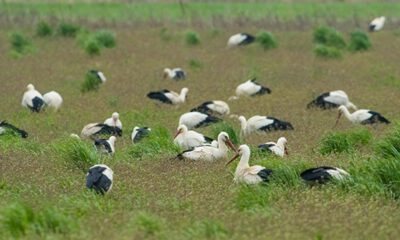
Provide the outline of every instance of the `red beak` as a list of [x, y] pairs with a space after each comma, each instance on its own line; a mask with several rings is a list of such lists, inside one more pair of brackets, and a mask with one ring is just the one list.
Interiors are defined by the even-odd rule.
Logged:
[[239, 153], [237, 152], [229, 162], [227, 162], [225, 166], [227, 166], [232, 162], [239, 157]]
[[174, 136], [174, 140], [181, 132], [182, 131], [177, 131], [175, 135]]
[[233, 144], [230, 139], [226, 140], [225, 142], [229, 148], [230, 148], [235, 152], [237, 152], [237, 150]]
[[336, 120], [334, 127], [334, 129], [337, 125], [342, 114], [340, 111], [339, 113]]

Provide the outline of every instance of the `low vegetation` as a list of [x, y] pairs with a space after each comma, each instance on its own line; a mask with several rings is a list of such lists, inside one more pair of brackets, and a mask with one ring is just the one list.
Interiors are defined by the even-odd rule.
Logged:
[[40, 37], [49, 37], [53, 35], [53, 31], [52, 27], [48, 23], [44, 21], [39, 21], [36, 27], [36, 35]]
[[18, 55], [22, 55], [31, 52], [33, 49], [33, 45], [31, 39], [30, 39], [24, 34], [20, 32], [12, 32], [9, 37], [10, 39], [10, 41], [12, 53], [14, 53]]
[[278, 46], [277, 41], [273, 34], [269, 32], [263, 31], [262, 31], [257, 34], [256, 39], [257, 43], [265, 50], [276, 48]]
[[356, 30], [356, 31], [351, 32], [350, 38], [350, 42], [348, 47], [350, 51], [354, 52], [359, 51], [365, 51], [371, 48], [372, 45], [368, 35], [364, 31], [360, 30]]
[[369, 143], [372, 137], [371, 133], [366, 129], [361, 128], [346, 132], [335, 132], [329, 133], [322, 138], [320, 143], [319, 150], [321, 154], [325, 155], [333, 153], [350, 153], [355, 151], [359, 147], [365, 145]]
[[76, 37], [80, 29], [80, 26], [74, 24], [63, 22], [61, 22], [58, 27], [57, 31], [60, 36], [67, 37]]
[[95, 73], [91, 71], [88, 71], [85, 76], [85, 78], [81, 86], [81, 92], [84, 93], [91, 91], [97, 91], [102, 83], [101, 81]]
[[185, 40], [186, 44], [190, 46], [194, 46], [200, 44], [200, 38], [197, 32], [193, 31], [187, 31], [185, 34]]

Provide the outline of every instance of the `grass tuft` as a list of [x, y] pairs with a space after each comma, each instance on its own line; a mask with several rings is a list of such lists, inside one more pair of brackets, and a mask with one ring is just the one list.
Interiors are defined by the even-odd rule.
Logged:
[[392, 130], [390, 134], [382, 139], [376, 143], [375, 148], [375, 154], [381, 157], [386, 158], [395, 158], [400, 159], [400, 123], [396, 123], [392, 128]]
[[112, 48], [116, 46], [115, 34], [114, 33], [107, 30], [100, 30], [95, 33], [94, 36], [98, 43], [103, 47], [108, 48]]
[[360, 51], [365, 51], [371, 48], [372, 45], [368, 35], [364, 31], [360, 30], [356, 30], [351, 33], [351, 37], [349, 46], [349, 50], [353, 52]]
[[99, 88], [102, 82], [101, 81], [95, 74], [90, 71], [88, 71], [85, 76], [85, 79], [81, 86], [81, 92], [84, 93], [91, 91], [97, 91]]
[[323, 58], [330, 59], [337, 59], [342, 57], [342, 52], [338, 49], [334, 47], [330, 47], [325, 45], [318, 44], [314, 49], [314, 52], [316, 56]]
[[240, 142], [240, 137], [239, 133], [235, 131], [235, 129], [230, 123], [224, 122], [219, 122], [219, 123], [212, 125], [212, 135], [215, 140], [217, 140], [218, 136], [219, 133], [224, 131], [224, 132], [228, 133], [229, 136], [233, 144], [239, 144]]
[[263, 31], [262, 31], [258, 33], [256, 37], [256, 40], [263, 49], [266, 50], [275, 48], [278, 46], [277, 41], [273, 34], [269, 32]]
[[324, 26], [322, 26], [315, 29], [313, 35], [314, 42], [318, 44], [322, 44], [330, 47], [334, 47], [339, 49], [343, 49], [347, 46], [340, 32], [333, 28]]
[[84, 49], [87, 54], [91, 56], [97, 56], [101, 54], [101, 48], [102, 46], [100, 42], [94, 37], [88, 37], [85, 42], [84, 45]]
[[9, 37], [11, 46], [13, 52], [20, 55], [28, 53], [32, 50], [33, 46], [31, 40], [21, 32], [12, 32]]
[[157, 126], [158, 127], [152, 128], [152, 132], [149, 136], [145, 138], [139, 143], [134, 145], [129, 149], [128, 154], [132, 156], [133, 158], [137, 159], [141, 159], [145, 157], [154, 157], [161, 154], [161, 153], [171, 155], [179, 153], [180, 149], [173, 142], [172, 137], [169, 131], [165, 127]]
[[53, 30], [50, 25], [46, 22], [45, 21], [41, 21], [37, 24], [36, 29], [36, 35], [40, 37], [49, 37], [53, 35]]
[[185, 37], [185, 41], [187, 45], [194, 46], [200, 44], [200, 38], [197, 32], [193, 31], [188, 31], [187, 33], [186, 31]]
[[68, 23], [63, 22], [61, 23], [60, 23], [57, 30], [58, 34], [64, 37], [75, 37], [78, 33], [80, 29], [80, 27], [76, 25]]
[[136, 218], [136, 223], [140, 230], [144, 231], [144, 232], [147, 236], [151, 235], [155, 235], [162, 230], [162, 227], [164, 224], [162, 219], [155, 215], [150, 214], [145, 212], [140, 212]]
[[20, 203], [14, 203], [2, 210], [1, 217], [2, 229], [10, 233], [14, 238], [18, 238], [26, 235], [35, 220], [33, 209], [29, 207]]
[[47, 208], [37, 214], [35, 221], [35, 230], [38, 235], [45, 236], [49, 233], [64, 234], [70, 233], [74, 225], [74, 221], [68, 216], [67, 216], [58, 210], [54, 208]]
[[200, 239], [204, 238], [209, 239], [219, 239], [227, 237], [229, 233], [224, 224], [218, 221], [212, 220], [201, 220], [203, 221], [198, 221], [196, 222], [190, 227], [185, 230], [185, 236], [189, 239]]
[[262, 185], [247, 185], [243, 184], [238, 187], [236, 191], [235, 205], [237, 209], [241, 211], [248, 210], [254, 210], [258, 208], [263, 208], [267, 206], [269, 197], [269, 192], [268, 188]]
[[320, 145], [318, 150], [321, 154], [326, 155], [333, 153], [352, 153], [357, 147], [368, 144], [372, 138], [370, 131], [364, 128], [353, 130], [349, 132], [336, 132], [330, 133], [324, 136], [321, 140]]
[[72, 164], [85, 173], [91, 166], [97, 164], [99, 161], [96, 152], [94, 148], [91, 144], [75, 138], [70, 137], [66, 137], [66, 138], [56, 142], [53, 146], [56, 152], [60, 155], [62, 159], [64, 159], [67, 164]]
[[203, 67], [203, 63], [199, 60], [195, 59], [190, 59], [189, 64], [190, 67], [196, 69], [202, 68]]

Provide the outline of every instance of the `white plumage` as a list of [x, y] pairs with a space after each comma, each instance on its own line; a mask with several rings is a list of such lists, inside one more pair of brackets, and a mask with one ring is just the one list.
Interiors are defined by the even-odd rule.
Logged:
[[255, 37], [249, 34], [245, 33], [239, 33], [231, 36], [228, 40], [227, 45], [229, 48], [232, 47], [238, 46], [247, 45], [254, 42], [255, 41]]
[[236, 96], [231, 97], [230, 100], [234, 100], [237, 99], [242, 96], [250, 97], [253, 96], [262, 95], [271, 93], [271, 90], [268, 88], [261, 85], [257, 83], [255, 78], [253, 78], [237, 86], [236, 91]]
[[94, 144], [98, 152], [102, 153], [113, 154], [115, 153], [115, 145], [116, 137], [114, 136], [112, 136], [108, 139], [96, 139], [94, 142]]
[[86, 176], [86, 187], [94, 190], [98, 193], [104, 194], [110, 191], [113, 185], [113, 171], [107, 166], [103, 164], [99, 164], [91, 167], [88, 172]]
[[323, 184], [331, 180], [331, 179], [340, 180], [338, 181], [343, 180], [351, 175], [344, 170], [336, 167], [322, 166], [320, 167], [319, 167], [308, 169], [304, 171], [300, 174], [300, 177], [305, 181], [312, 184], [317, 183]]
[[184, 125], [180, 125], [177, 129], [177, 131], [174, 137], [174, 143], [178, 146], [183, 150], [187, 150], [201, 145], [213, 143], [213, 139], [207, 137], [202, 134], [192, 130], [188, 130], [188, 128]]
[[119, 113], [115, 112], [114, 112], [111, 117], [105, 120], [104, 123], [105, 124], [111, 127], [116, 127], [122, 130], [122, 123], [119, 118]]
[[365, 124], [384, 123], [388, 124], [391, 122], [384, 117], [380, 114], [380, 113], [369, 110], [363, 109], [358, 110], [352, 113], [350, 113], [346, 106], [341, 105], [338, 109], [338, 115], [335, 126], [337, 125], [341, 116], [343, 115], [351, 122], [355, 124]]
[[256, 132], [278, 130], [293, 130], [293, 127], [289, 122], [285, 122], [272, 117], [262, 116], [256, 115], [246, 120], [245, 116], [241, 116], [238, 118], [241, 124], [241, 134], [245, 136]]
[[214, 123], [220, 121], [221, 119], [214, 117], [204, 113], [198, 112], [194, 111], [196, 112], [191, 112], [185, 113], [181, 115], [179, 121], [179, 125], [186, 125], [188, 129], [191, 129], [203, 126], [206, 126], [212, 123]]
[[151, 128], [145, 127], [141, 127], [136, 126], [133, 130], [131, 135], [131, 139], [134, 144], [137, 143], [145, 137], [151, 132]]
[[181, 159], [185, 159], [199, 161], [213, 161], [227, 158], [228, 148], [228, 147], [235, 151], [236, 151], [230, 139], [228, 134], [225, 132], [221, 132], [218, 136], [218, 147], [213, 146], [209, 145], [199, 146], [194, 148], [190, 150], [185, 151], [178, 155], [177, 158]]
[[186, 74], [181, 68], [177, 68], [171, 69], [169, 68], [165, 68], [164, 71], [164, 78], [168, 77], [169, 78], [175, 80], [182, 80], [186, 78]]
[[384, 25], [385, 21], [385, 17], [383, 16], [376, 18], [371, 21], [369, 25], [369, 31], [378, 31], [382, 29]]
[[182, 88], [180, 94], [176, 93], [176, 92], [165, 89], [161, 91], [155, 92], [151, 92], [146, 95], [151, 99], [153, 99], [164, 103], [169, 104], [175, 105], [184, 103], [186, 99], [187, 94], [189, 90], [189, 89], [185, 87], [186, 88]]
[[196, 111], [209, 114], [215, 114], [213, 113], [220, 115], [227, 115], [230, 113], [230, 109], [228, 104], [226, 102], [219, 100], [214, 100], [212, 101], [207, 101], [203, 103], [197, 107], [191, 110], [192, 111]]
[[56, 110], [58, 110], [61, 106], [63, 102], [63, 99], [59, 93], [55, 91], [51, 91], [43, 95], [43, 98], [45, 103], [47, 107], [52, 108]]
[[36, 112], [40, 112], [40, 111], [44, 105], [44, 102], [43, 97], [35, 88], [33, 84], [28, 84], [26, 88], [27, 88], [26, 92], [23, 95], [22, 101], [21, 103], [23, 107], [28, 107], [31, 111]]
[[232, 162], [241, 155], [241, 158], [236, 168], [234, 178], [234, 182], [239, 183], [253, 184], [257, 184], [261, 182], [267, 182], [269, 181], [268, 177], [272, 174], [272, 170], [266, 169], [265, 167], [257, 165], [251, 166], [249, 164], [250, 154], [251, 156], [250, 148], [246, 145], [241, 145], [238, 150], [237, 154], [227, 163], [227, 165]]
[[287, 140], [285, 137], [280, 137], [276, 143], [274, 142], [269, 142], [262, 144], [258, 146], [259, 148], [264, 150], [268, 149], [270, 151], [274, 154], [278, 156], [283, 157], [286, 155], [288, 155], [287, 146], [286, 148]]
[[344, 105], [348, 108], [353, 108], [351, 109], [357, 110], [357, 107], [349, 100], [348, 96], [344, 91], [340, 90], [335, 90], [337, 91], [326, 92], [320, 95], [306, 106], [308, 107], [306, 108], [317, 107], [324, 109], [336, 108], [340, 106], [340, 105]]

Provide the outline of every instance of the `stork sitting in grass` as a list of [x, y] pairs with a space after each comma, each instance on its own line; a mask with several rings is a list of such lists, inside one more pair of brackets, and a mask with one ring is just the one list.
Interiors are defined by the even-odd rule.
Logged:
[[111, 190], [113, 183], [113, 171], [107, 166], [103, 164], [99, 164], [91, 167], [88, 171], [88, 172], [86, 176], [86, 186], [88, 189], [92, 189], [96, 191], [96, 193], [103, 194], [103, 195]]
[[358, 110], [352, 113], [350, 113], [346, 106], [343, 105], [338, 108], [338, 116], [336, 121], [335, 126], [337, 125], [341, 116], [343, 115], [351, 122], [355, 124], [364, 124], [362, 125], [368, 124], [383, 123], [388, 124], [391, 122], [384, 117], [380, 114], [380, 113], [369, 110], [363, 109]]
[[5, 134], [9, 132], [13, 134], [19, 135], [19, 136], [23, 138], [27, 138], [28, 137], [28, 133], [25, 131], [16, 127], [13, 125], [9, 123], [4, 120], [2, 121], [0, 121], [0, 135]]
[[173, 80], [184, 80], [186, 77], [186, 73], [180, 68], [176, 68], [172, 69], [168, 68], [165, 68], [163, 77], [166, 78], [168, 77], [169, 78]]
[[205, 126], [222, 121], [221, 119], [207, 114], [195, 111], [196, 112], [189, 112], [181, 115], [179, 121], [179, 125], [183, 125], [187, 126], [188, 129], [191, 129]]
[[122, 123], [119, 118], [119, 113], [115, 112], [111, 114], [113, 115], [112, 116], [104, 121], [104, 124], [110, 126], [110, 127], [114, 127], [119, 128], [122, 132]]
[[258, 148], [265, 151], [265, 150], [271, 152], [276, 155], [282, 157], [283, 157], [286, 155], [288, 155], [287, 144], [287, 139], [284, 137], [280, 137], [276, 143], [274, 142], [269, 142], [262, 144], [259, 145]]
[[106, 153], [112, 155], [115, 153], [115, 144], [116, 138], [115, 136], [111, 136], [108, 140], [106, 139], [96, 139], [94, 142], [94, 144], [98, 152], [102, 153]]
[[245, 33], [240, 33], [232, 35], [228, 40], [227, 45], [228, 48], [239, 46], [241, 46], [248, 45], [254, 42], [256, 38], [253, 36], [249, 34]]
[[155, 100], [159, 101], [163, 103], [174, 105], [181, 104], [185, 102], [187, 94], [189, 90], [188, 88], [182, 88], [180, 94], [176, 93], [177, 92], [170, 91], [166, 89], [159, 91], [155, 92], [151, 92], [147, 94], [147, 97], [153, 100]]
[[369, 25], [369, 31], [372, 32], [378, 31], [382, 29], [384, 25], [386, 18], [383, 16], [376, 18], [371, 21]]
[[106, 134], [107, 135], [122, 136], [122, 130], [117, 127], [112, 127], [108, 125], [101, 123], [91, 123], [83, 127], [81, 133], [81, 137], [86, 138], [91, 138], [96, 135]]
[[175, 158], [179, 159], [184, 160], [184, 159], [196, 161], [214, 161], [223, 159], [227, 159], [228, 149], [228, 147], [232, 149], [233, 151], [237, 151], [236, 150], [227, 133], [225, 132], [221, 132], [218, 136], [218, 147], [209, 145], [199, 146], [181, 153]]
[[244, 136], [257, 132], [265, 132], [277, 130], [292, 130], [294, 129], [291, 123], [280, 120], [272, 117], [262, 116], [256, 115], [247, 120], [243, 115], [238, 118], [241, 124], [241, 135]]
[[231, 100], [236, 100], [240, 97], [242, 96], [249, 97], [257, 96], [271, 93], [271, 90], [268, 88], [261, 85], [256, 82], [256, 78], [253, 78], [237, 86], [236, 91], [236, 96], [233, 96], [228, 99]]
[[63, 102], [63, 99], [59, 93], [55, 91], [51, 91], [43, 95], [43, 97], [46, 107], [51, 108], [52, 108], [57, 111], [61, 106]]
[[133, 130], [131, 135], [131, 139], [134, 144], [136, 144], [137, 143], [150, 134], [151, 130], [151, 128], [145, 127], [141, 127], [135, 126]]
[[41, 111], [45, 104], [43, 97], [35, 88], [33, 84], [28, 84], [26, 88], [27, 89], [23, 96], [22, 101], [21, 103], [23, 107], [25, 107], [29, 108], [32, 112], [36, 112], [38, 113]]
[[225, 165], [227, 165], [234, 161], [237, 157], [242, 156], [237, 166], [234, 177], [234, 181], [237, 183], [255, 184], [263, 182], [268, 182], [271, 175], [273, 171], [262, 166], [257, 165], [251, 166], [249, 165], [249, 161], [251, 153], [250, 148], [246, 145], [241, 145], [238, 150], [237, 154]]
[[215, 101], [208, 101], [204, 102], [200, 105], [195, 108], [194, 108], [190, 111], [196, 111], [208, 114], [217, 114], [222, 116], [223, 115], [227, 115], [230, 113], [230, 109], [228, 104], [226, 102], [218, 100], [213, 100]]
[[303, 180], [312, 185], [317, 184], [315, 183], [322, 184], [326, 183], [329, 181], [333, 179], [338, 180], [343, 180], [351, 175], [342, 169], [336, 167], [322, 166], [320, 167], [319, 167], [308, 169], [304, 171], [300, 174], [300, 176]]
[[214, 140], [210, 138], [205, 136], [202, 134], [192, 130], [188, 130], [186, 126], [182, 124], [177, 129], [177, 131], [174, 137], [174, 143], [178, 146], [183, 150], [186, 150], [191, 149], [198, 146], [207, 144], [211, 144]]

